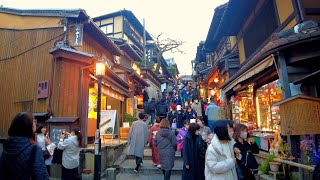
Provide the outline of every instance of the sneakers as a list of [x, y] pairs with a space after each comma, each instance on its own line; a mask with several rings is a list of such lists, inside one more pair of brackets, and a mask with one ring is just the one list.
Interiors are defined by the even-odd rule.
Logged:
[[140, 167], [144, 166], [143, 165], [143, 163], [140, 163]]
[[134, 170], [135, 173], [139, 173], [139, 168], [137, 166]]
[[156, 166], [158, 167], [156, 168], [161, 169], [161, 165], [160, 164]]

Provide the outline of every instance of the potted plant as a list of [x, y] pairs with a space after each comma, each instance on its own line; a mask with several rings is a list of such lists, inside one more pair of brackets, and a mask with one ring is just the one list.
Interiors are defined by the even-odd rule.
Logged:
[[124, 123], [129, 123], [129, 126], [125, 126], [127, 127], [131, 127], [132, 124], [134, 120], [134, 118], [131, 114], [125, 113], [124, 116]]
[[120, 139], [126, 139], [128, 138], [128, 134], [130, 129], [130, 127], [132, 124], [134, 120], [134, 117], [130, 114], [126, 113], [125, 112], [124, 117], [123, 127], [120, 127]]
[[267, 174], [269, 171], [270, 170], [274, 172], [278, 172], [279, 170], [279, 165], [281, 165], [277, 162], [274, 162], [274, 160], [276, 157], [275, 155], [271, 154], [269, 154], [266, 159], [264, 163], [263, 164], [259, 166], [258, 170], [262, 172], [263, 174]]

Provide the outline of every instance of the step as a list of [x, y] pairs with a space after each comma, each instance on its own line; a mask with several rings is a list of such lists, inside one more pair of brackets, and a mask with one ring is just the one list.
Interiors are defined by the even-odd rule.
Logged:
[[[144, 151], [144, 155], [143, 159], [150, 160], [152, 160], [152, 151], [150, 147], [145, 147]], [[175, 156], [176, 161], [177, 159], [181, 159], [181, 152], [176, 151]], [[133, 156], [128, 156], [128, 159], [135, 159], [135, 157]]]
[[[161, 170], [154, 166], [152, 160], [144, 159], [143, 160], [143, 165], [139, 170], [139, 174], [162, 174], [162, 170]], [[120, 173], [128, 173], [135, 174], [134, 169], [136, 166], [135, 159], [128, 159], [122, 163], [119, 167], [120, 169]], [[179, 160], [175, 160], [175, 164], [172, 170], [172, 174], [182, 174], [183, 160], [181, 159], [177, 159]]]
[[[116, 179], [119, 180], [163, 180], [163, 175], [161, 174], [144, 174], [138, 173], [140, 174], [125, 173], [121, 173], [116, 176]], [[172, 174], [170, 178], [170, 180], [181, 180], [181, 178], [182, 178], [180, 174]]]

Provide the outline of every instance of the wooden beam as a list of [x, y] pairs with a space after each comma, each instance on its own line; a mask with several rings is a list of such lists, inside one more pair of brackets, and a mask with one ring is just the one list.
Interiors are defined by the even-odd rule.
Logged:
[[285, 99], [291, 97], [291, 94], [289, 81], [287, 68], [286, 64], [286, 60], [283, 54], [279, 52], [277, 61], [279, 72], [279, 78], [281, 82], [282, 86], [283, 93], [283, 99]]
[[312, 67], [301, 67], [287, 66], [287, 70], [288, 74], [296, 74], [307, 73], [311, 73], [316, 71], [317, 69], [318, 71], [318, 68]]
[[313, 58], [318, 57], [320, 57], [320, 50], [316, 50], [318, 51], [308, 52], [310, 53], [293, 54], [292, 57], [291, 56], [288, 60], [288, 64], [304, 60]]

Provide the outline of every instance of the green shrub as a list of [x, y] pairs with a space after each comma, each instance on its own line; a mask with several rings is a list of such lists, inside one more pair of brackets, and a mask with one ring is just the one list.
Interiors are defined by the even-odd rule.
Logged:
[[131, 126], [134, 120], [134, 118], [131, 114], [125, 113], [124, 116], [124, 122], [129, 122], [130, 127]]

